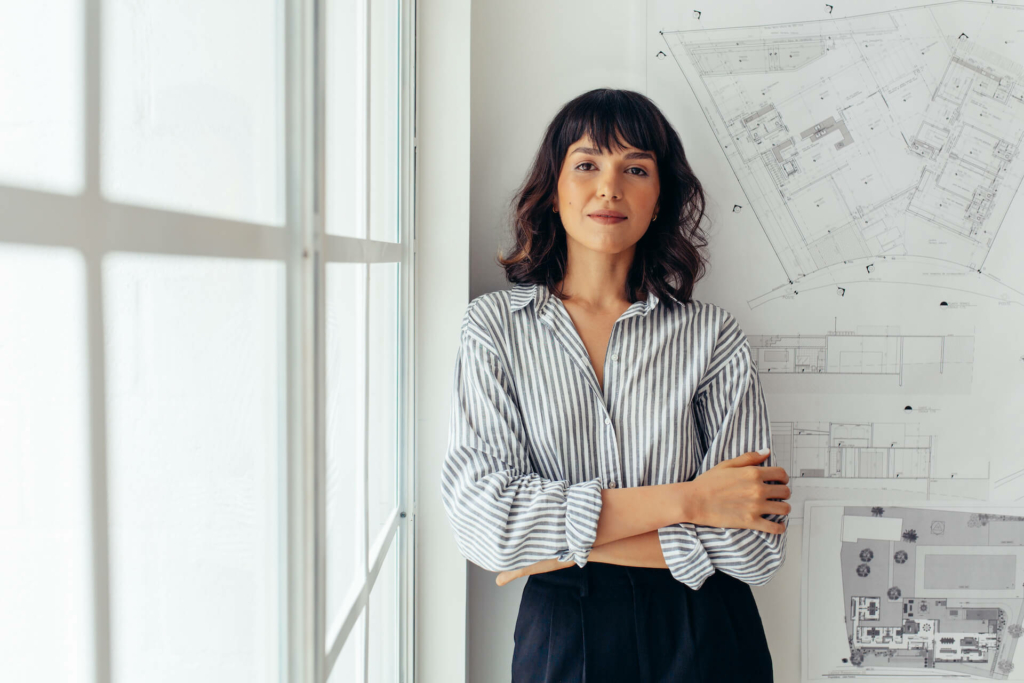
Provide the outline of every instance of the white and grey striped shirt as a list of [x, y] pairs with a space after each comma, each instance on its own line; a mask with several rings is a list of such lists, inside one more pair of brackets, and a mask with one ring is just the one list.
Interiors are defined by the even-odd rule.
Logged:
[[[724, 460], [771, 446], [768, 412], [746, 338], [731, 314], [711, 303], [660, 301], [654, 294], [632, 304], [614, 324], [607, 347], [602, 391], [582, 341], [561, 301], [543, 286], [516, 284], [510, 289], [480, 295], [469, 303], [463, 321], [454, 374], [448, 446], [441, 479], [442, 499], [460, 551], [469, 560], [492, 572], [516, 569], [547, 559], [571, 560], [583, 567], [591, 551], [602, 506], [601, 489], [664, 484], [690, 480]], [[679, 523], [658, 530], [662, 551], [673, 577], [697, 590], [716, 569], [755, 586], [767, 583], [785, 558], [786, 534]], [[786, 515], [766, 515], [767, 519], [789, 525]], [[763, 465], [775, 466], [773, 453]]]

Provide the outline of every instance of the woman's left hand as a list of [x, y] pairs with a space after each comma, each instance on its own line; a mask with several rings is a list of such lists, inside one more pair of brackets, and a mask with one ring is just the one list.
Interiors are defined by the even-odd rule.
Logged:
[[561, 562], [556, 559], [550, 559], [541, 561], [520, 569], [508, 571], [504, 571], [498, 574], [496, 581], [497, 586], [503, 586], [515, 579], [526, 576], [554, 571], [574, 565], [574, 561]]

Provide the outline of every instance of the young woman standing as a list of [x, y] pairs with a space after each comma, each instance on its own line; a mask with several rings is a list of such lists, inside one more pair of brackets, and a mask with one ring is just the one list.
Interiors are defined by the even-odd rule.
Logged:
[[442, 498], [461, 553], [477, 565], [498, 573], [498, 585], [527, 575], [516, 626], [512, 681], [771, 682], [772, 664], [760, 618], [749, 586], [766, 584], [784, 560], [790, 496], [786, 471], [773, 465], [768, 413], [747, 340], [731, 314], [716, 306], [691, 299], [693, 286], [705, 271], [704, 193], [687, 162], [677, 133], [650, 99], [631, 91], [600, 89], [570, 101], [550, 123], [528, 179], [515, 198], [514, 250], [500, 261], [514, 287], [474, 298], [465, 312], [455, 370], [448, 449], [441, 478]]

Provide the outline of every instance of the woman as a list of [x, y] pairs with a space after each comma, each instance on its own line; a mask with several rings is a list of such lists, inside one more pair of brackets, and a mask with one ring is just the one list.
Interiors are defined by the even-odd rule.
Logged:
[[789, 508], [788, 474], [772, 462], [768, 413], [746, 338], [731, 315], [719, 307], [691, 299], [693, 285], [705, 272], [704, 193], [686, 160], [678, 135], [650, 99], [631, 91], [599, 89], [570, 101], [550, 123], [527, 181], [515, 199], [515, 249], [500, 261], [514, 287], [474, 298], [464, 316], [456, 364], [448, 449], [442, 473], [442, 498], [460, 550], [471, 562], [496, 573], [499, 586], [527, 575], [515, 631], [512, 681], [580, 681], [772, 681], [772, 664], [761, 622], [749, 586], [766, 584], [784, 560]]

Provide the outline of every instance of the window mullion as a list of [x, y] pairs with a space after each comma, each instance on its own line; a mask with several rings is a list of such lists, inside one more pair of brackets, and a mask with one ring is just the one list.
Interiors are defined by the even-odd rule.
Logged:
[[[362, 493], [364, 526], [363, 533], [363, 553], [364, 585], [367, 591], [367, 595], [364, 619], [363, 648], [363, 683], [369, 683], [370, 598], [369, 533], [369, 493], [370, 393], [370, 369], [369, 354], [370, 344], [371, 264], [365, 266], [366, 276], [364, 292], [365, 300], [364, 311], [365, 321], [364, 404], [365, 433], [362, 469]], [[370, 240], [371, 210], [371, 67], [372, 47], [371, 0], [362, 0], [361, 4], [364, 14], [363, 90], [362, 94], [364, 107], [362, 144], [358, 145], [364, 170], [362, 175], [364, 179], [361, 216], [363, 220], [363, 237]]]
[[285, 0], [286, 223], [291, 245], [288, 263], [287, 322], [288, 431], [287, 466], [287, 631], [280, 656], [287, 662], [286, 680], [290, 683], [320, 683], [322, 672], [323, 635], [317, 620], [317, 524], [318, 512], [317, 479], [318, 419], [318, 360], [323, 356], [318, 344], [319, 325], [317, 318], [321, 296], [317, 294], [320, 285], [316, 214], [314, 208], [316, 175], [315, 128], [316, 95], [315, 66], [315, 0]]
[[[102, 57], [102, 0], [86, 0], [84, 7], [83, 105], [84, 179], [83, 199], [73, 199], [67, 204], [50, 200], [58, 212], [65, 212], [71, 205], [78, 209], [76, 217], [55, 227], [69, 227], [80, 239], [86, 265], [86, 285], [90, 443], [90, 488], [94, 661], [96, 683], [109, 683], [111, 678], [110, 575], [106, 420], [106, 373], [103, 311], [102, 252], [94, 247], [98, 240], [92, 239], [102, 228], [96, 208], [99, 202], [101, 179], [100, 148], [101, 143]], [[51, 210], [15, 213], [22, 216], [47, 216]]]

